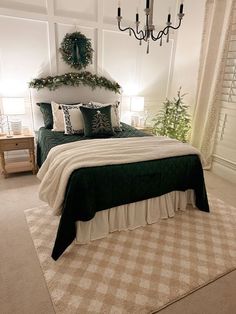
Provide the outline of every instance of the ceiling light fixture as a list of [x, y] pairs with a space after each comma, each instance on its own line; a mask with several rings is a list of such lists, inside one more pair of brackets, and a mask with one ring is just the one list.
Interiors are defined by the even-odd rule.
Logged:
[[178, 15], [179, 21], [177, 26], [172, 26], [171, 18], [171, 14], [169, 13], [167, 17], [166, 27], [162, 30], [158, 32], [155, 37], [154, 30], [155, 32], [155, 27], [153, 24], [153, 8], [154, 0], [146, 0], [146, 7], [144, 10], [146, 17], [146, 23], [143, 30], [140, 30], [139, 27], [140, 22], [139, 19], [139, 14], [137, 10], [136, 17], [136, 30], [135, 30], [131, 27], [122, 28], [121, 25], [122, 16], [121, 15], [121, 11], [120, 0], [118, 3], [117, 19], [118, 23], [118, 27], [120, 31], [127, 31], [128, 29], [130, 37], [133, 34], [137, 40], [139, 40], [140, 46], [142, 42], [143, 41], [147, 42], [147, 53], [149, 53], [149, 42], [151, 38], [154, 41], [160, 40], [160, 46], [162, 46], [162, 41], [163, 36], [166, 36], [166, 41], [169, 42], [169, 33], [170, 29], [177, 30], [181, 25], [182, 20], [184, 16], [183, 9], [183, 3], [180, 4], [179, 12]]

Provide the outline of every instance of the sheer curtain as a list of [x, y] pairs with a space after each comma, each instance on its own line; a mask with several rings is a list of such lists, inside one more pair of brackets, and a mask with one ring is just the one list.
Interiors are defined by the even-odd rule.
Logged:
[[227, 36], [230, 24], [232, 11], [232, 6], [235, 4], [236, 0], [207, 0], [206, 5], [204, 27], [200, 61], [199, 76], [197, 100], [194, 113], [192, 138], [191, 140], [192, 144], [200, 150], [205, 160], [204, 168], [208, 169], [211, 167], [212, 157], [214, 146], [216, 129], [218, 124], [220, 107], [219, 95], [221, 87], [224, 64], [224, 51], [227, 44]]

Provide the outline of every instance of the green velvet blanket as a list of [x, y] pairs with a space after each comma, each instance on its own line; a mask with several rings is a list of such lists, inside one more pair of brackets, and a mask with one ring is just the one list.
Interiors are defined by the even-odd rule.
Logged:
[[[201, 163], [197, 155], [187, 155], [156, 160], [117, 165], [93, 167], [80, 169], [73, 172], [68, 183], [60, 222], [54, 247], [52, 256], [56, 261], [74, 239], [76, 234], [75, 221], [79, 220], [83, 221], [87, 221], [93, 218], [97, 211], [158, 196], [177, 190], [181, 192], [191, 188], [195, 191], [196, 205], [199, 209], [208, 212], [209, 208]], [[62, 143], [59, 139], [63, 138], [64, 142], [69, 141], [78, 140], [78, 136], [68, 136], [44, 129], [40, 129], [38, 139], [38, 152], [42, 153], [37, 158], [40, 166], [47, 154], [52, 147]], [[116, 133], [118, 137], [141, 136], [147, 135], [129, 126], [123, 125], [125, 131]], [[52, 136], [54, 132], [57, 136]], [[84, 139], [80, 135], [79, 139]]]

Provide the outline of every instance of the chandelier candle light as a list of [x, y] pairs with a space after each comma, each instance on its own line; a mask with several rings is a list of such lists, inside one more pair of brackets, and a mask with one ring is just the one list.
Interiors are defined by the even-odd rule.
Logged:
[[146, 7], [144, 11], [146, 16], [146, 23], [144, 27], [144, 30], [140, 30], [139, 27], [140, 22], [139, 19], [139, 14], [137, 11], [136, 16], [136, 20], [135, 22], [136, 26], [136, 30], [135, 30], [131, 27], [122, 28], [121, 26], [121, 22], [122, 18], [121, 13], [120, 0], [118, 3], [117, 19], [118, 23], [118, 27], [120, 31], [129, 31], [129, 35], [131, 36], [133, 32], [133, 34], [137, 40], [139, 40], [140, 46], [142, 42], [143, 41], [147, 42], [147, 53], [149, 53], [149, 40], [151, 39], [154, 41], [160, 40], [160, 46], [162, 46], [162, 38], [165, 34], [167, 42], [169, 42], [169, 33], [170, 29], [176, 30], [177, 29], [181, 26], [182, 18], [184, 17], [183, 8], [183, 3], [180, 4], [180, 7], [178, 15], [179, 21], [177, 26], [172, 26], [171, 17], [171, 16], [170, 12], [167, 16], [167, 20], [166, 24], [167, 26], [162, 30], [158, 32], [155, 37], [154, 30], [155, 32], [155, 27], [153, 24], [153, 10], [154, 0], [146, 0]]

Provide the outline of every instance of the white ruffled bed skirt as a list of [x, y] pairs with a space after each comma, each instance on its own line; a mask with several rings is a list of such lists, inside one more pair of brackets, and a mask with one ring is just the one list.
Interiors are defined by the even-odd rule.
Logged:
[[114, 207], [113, 208], [97, 212], [95, 216], [92, 220], [85, 222], [79, 221], [76, 223], [77, 233], [75, 243], [78, 244], [85, 244], [91, 241], [107, 237], [109, 233], [117, 231], [128, 230], [132, 230], [145, 225], [155, 223], [162, 219], [166, 219], [170, 217], [174, 217], [176, 211], [185, 211], [188, 203], [195, 207], [195, 195], [193, 190], [188, 190], [186, 191], [174, 191], [161, 196], [142, 201], [137, 202]]

